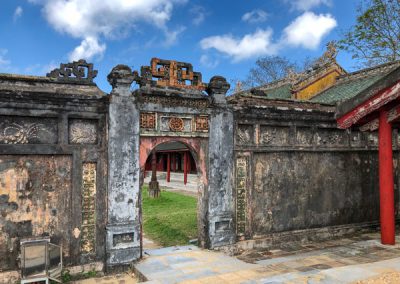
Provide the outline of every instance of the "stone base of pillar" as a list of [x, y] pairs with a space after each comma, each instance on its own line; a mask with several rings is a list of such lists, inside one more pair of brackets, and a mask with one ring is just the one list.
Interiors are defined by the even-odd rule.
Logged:
[[149, 185], [149, 189], [148, 191], [149, 193], [149, 197], [153, 198], [157, 198], [160, 197], [160, 192], [159, 185], [158, 181], [150, 181]]
[[110, 224], [106, 226], [107, 238], [106, 242], [107, 252], [107, 271], [111, 271], [115, 269], [127, 267], [134, 261], [140, 259], [140, 231], [139, 224], [135, 222], [129, 222], [131, 223]]

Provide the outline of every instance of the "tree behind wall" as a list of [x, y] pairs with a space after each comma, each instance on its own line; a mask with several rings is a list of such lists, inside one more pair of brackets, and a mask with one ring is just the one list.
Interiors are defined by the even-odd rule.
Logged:
[[343, 34], [343, 38], [338, 43], [338, 47], [343, 50], [347, 51], [352, 54], [352, 57], [358, 61], [362, 65], [367, 67], [400, 59], [400, 0], [362, 0], [357, 11], [357, 15], [356, 24]]

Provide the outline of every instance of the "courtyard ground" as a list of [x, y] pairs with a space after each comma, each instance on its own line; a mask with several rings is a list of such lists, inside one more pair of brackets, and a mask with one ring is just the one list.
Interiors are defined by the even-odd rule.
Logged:
[[143, 223], [145, 236], [144, 241], [145, 249], [150, 245], [154, 245], [154, 243], [164, 247], [178, 245], [185, 245], [189, 243], [189, 240], [197, 238], [197, 198], [177, 192], [163, 190], [160, 197], [155, 199], [148, 197], [147, 186], [144, 186], [142, 194], [143, 206]]
[[[253, 283], [347, 283], [399, 283], [400, 267], [400, 245], [386, 246], [380, 244], [378, 232], [355, 237], [299, 246], [288, 245], [279, 250], [263, 250], [251, 251], [236, 257], [228, 256], [220, 252], [202, 250], [194, 246], [174, 247], [146, 251], [147, 257], [135, 266], [138, 271], [152, 283], [244, 283], [248, 284]], [[396, 238], [399, 244], [400, 238]]]

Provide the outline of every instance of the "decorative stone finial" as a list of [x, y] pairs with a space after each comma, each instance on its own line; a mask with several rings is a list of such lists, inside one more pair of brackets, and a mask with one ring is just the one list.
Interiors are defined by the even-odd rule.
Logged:
[[210, 81], [208, 85], [207, 92], [210, 96], [214, 98], [214, 102], [218, 104], [222, 104], [226, 103], [226, 99], [225, 96], [230, 87], [230, 85], [223, 76], [213, 76]]
[[[202, 81], [202, 77], [201, 73], [193, 71], [192, 64], [188, 63], [171, 60], [165, 60], [157, 58], [152, 58], [150, 66], [142, 66], [141, 69], [140, 74], [136, 71], [134, 72], [135, 76], [135, 80], [141, 87], [146, 85], [164, 87], [170, 87], [201, 90], [202, 91], [206, 89], [206, 85]], [[158, 80], [153, 80], [154, 78]]]
[[81, 59], [80, 60], [65, 64], [60, 64], [60, 68], [57, 68], [46, 74], [47, 77], [54, 78], [61, 81], [71, 82], [86, 83], [93, 83], [93, 79], [97, 76], [98, 71], [93, 69], [93, 63], [87, 63], [85, 60]]
[[108, 82], [110, 83], [113, 88], [112, 92], [118, 94], [122, 96], [128, 96], [131, 94], [130, 89], [130, 87], [135, 78], [135, 76], [132, 72], [131, 68], [126, 65], [119, 65], [115, 66], [107, 77]]

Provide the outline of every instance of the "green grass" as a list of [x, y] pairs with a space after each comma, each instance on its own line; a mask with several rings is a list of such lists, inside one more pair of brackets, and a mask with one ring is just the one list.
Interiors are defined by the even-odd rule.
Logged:
[[197, 238], [197, 202], [196, 198], [173, 192], [163, 191], [161, 193], [161, 197], [154, 199], [148, 197], [147, 187], [143, 187], [142, 197], [143, 211], [143, 223], [145, 235], [163, 246], [186, 245], [189, 241], [191, 239]]

